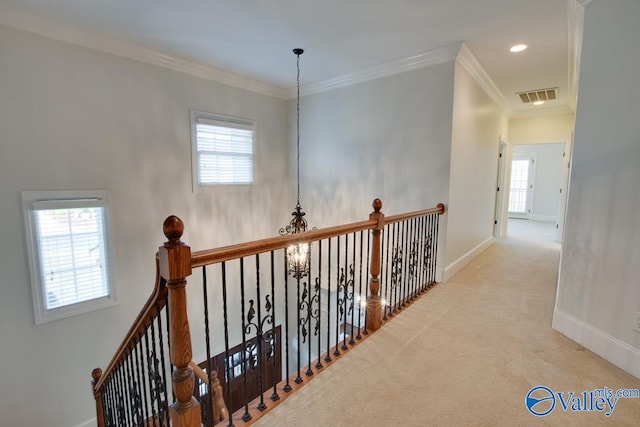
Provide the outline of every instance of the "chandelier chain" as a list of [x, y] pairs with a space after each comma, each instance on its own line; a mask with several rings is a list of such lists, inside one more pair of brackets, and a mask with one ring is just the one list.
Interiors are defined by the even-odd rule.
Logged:
[[296, 53], [297, 59], [297, 99], [296, 110], [297, 120], [296, 124], [297, 134], [297, 204], [297, 208], [300, 208], [300, 53]]

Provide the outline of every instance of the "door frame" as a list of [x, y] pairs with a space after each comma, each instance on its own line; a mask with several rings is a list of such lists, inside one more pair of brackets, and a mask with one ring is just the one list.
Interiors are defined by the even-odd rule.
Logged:
[[496, 192], [494, 212], [494, 227], [493, 232], [494, 236], [499, 237], [504, 235], [505, 226], [504, 197], [505, 192], [508, 191], [508, 186], [505, 182], [505, 176], [508, 174], [506, 166], [508, 144], [500, 136], [499, 142], [496, 183]]
[[[512, 165], [515, 160], [528, 160], [529, 164], [526, 193], [525, 208], [525, 212], [522, 213], [518, 212], [511, 212], [507, 207], [508, 218], [531, 219], [535, 193], [535, 185], [537, 161], [536, 153], [523, 152], [521, 153], [513, 154], [509, 164]], [[507, 205], [508, 207], [511, 196], [511, 185], [510, 186], [507, 201]], [[511, 183], [511, 176], [513, 172], [512, 167], [510, 167], [509, 182]]]

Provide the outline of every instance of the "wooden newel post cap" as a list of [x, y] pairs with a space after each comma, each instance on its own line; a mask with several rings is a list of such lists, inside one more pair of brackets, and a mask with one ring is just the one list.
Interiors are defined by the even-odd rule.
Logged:
[[380, 211], [382, 207], [382, 201], [378, 198], [377, 198], [373, 200], [372, 206], [374, 210], [376, 213], [380, 212]]
[[92, 371], [91, 375], [93, 379], [93, 383], [94, 385], [98, 382], [102, 375], [103, 374], [102, 369], [98, 368], [96, 368]]
[[163, 226], [163, 232], [165, 236], [171, 243], [179, 242], [183, 234], [184, 228], [184, 224], [182, 220], [178, 217], [173, 214], [165, 219]]

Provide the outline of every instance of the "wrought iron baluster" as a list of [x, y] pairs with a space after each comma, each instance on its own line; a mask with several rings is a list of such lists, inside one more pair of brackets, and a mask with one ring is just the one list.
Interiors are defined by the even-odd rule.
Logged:
[[[389, 257], [389, 241], [391, 240], [389, 235], [390, 225], [386, 224], [381, 232], [381, 248], [380, 252], [381, 256], [381, 264], [380, 279], [384, 284], [384, 291], [380, 291], [381, 298], [382, 320], [385, 321], [388, 319], [388, 311], [385, 302], [390, 301], [389, 292]], [[367, 245], [369, 245], [370, 234], [369, 232]], [[369, 255], [367, 254], [367, 260]]]
[[424, 252], [423, 259], [425, 264], [424, 273], [424, 279], [427, 289], [430, 285], [431, 263], [430, 235], [432, 218], [430, 215], [425, 218], [424, 243]]
[[424, 266], [423, 279], [425, 283], [425, 287], [428, 288], [430, 285], [430, 271], [431, 263], [430, 256], [429, 239], [429, 235], [431, 227], [431, 216], [429, 215], [425, 217], [425, 225], [423, 238], [425, 239], [423, 244], [424, 248], [423, 258]]
[[122, 380], [123, 408], [124, 412], [125, 422], [133, 424], [134, 423], [133, 414], [133, 410], [131, 404], [131, 399], [129, 387], [127, 386], [130, 382], [130, 376], [128, 371], [127, 356], [123, 359], [122, 372]]
[[155, 319], [152, 319], [149, 326], [149, 330], [151, 331], [151, 347], [149, 347], [149, 343], [147, 343], [147, 363], [149, 374], [149, 389], [150, 405], [153, 418], [157, 420], [159, 411], [159, 407], [157, 399], [157, 366], [155, 357], [157, 348], [156, 344], [155, 329]]
[[111, 376], [109, 380], [107, 385], [108, 397], [107, 396], [108, 403], [105, 409], [105, 423], [107, 427], [111, 427], [116, 425], [116, 404], [117, 400], [116, 393], [116, 384], [115, 377]]
[[242, 420], [246, 422], [252, 418], [249, 412], [248, 408], [247, 385], [247, 360], [246, 353], [247, 349], [246, 330], [246, 326], [244, 314], [245, 312], [245, 294], [244, 271], [244, 257], [239, 258], [240, 272], [241, 305], [242, 316], [241, 314], [242, 322], [242, 364], [243, 386], [243, 400], [245, 413], [242, 416]]
[[153, 354], [153, 350], [150, 349], [149, 344], [149, 331], [153, 325], [153, 321], [151, 321], [149, 327], [145, 331], [144, 337], [145, 339], [145, 346], [146, 352], [144, 356], [143, 363], [143, 367], [146, 362], [146, 376], [148, 388], [148, 394], [144, 393], [149, 397], [146, 400], [148, 403], [150, 415], [149, 413], [148, 417], [155, 419], [155, 413], [153, 395], [153, 376], [154, 372], [152, 363], [151, 354]]
[[343, 319], [342, 327], [343, 333], [343, 342], [341, 348], [345, 352], [348, 348], [346, 342], [347, 329], [348, 309], [347, 301], [348, 299], [348, 275], [348, 271], [344, 271], [348, 268], [349, 240], [349, 236], [345, 234], [345, 242], [343, 275], [344, 279], [342, 282], [343, 286], [342, 307], [341, 319]]
[[350, 266], [350, 273], [351, 291], [349, 295], [349, 309], [351, 312], [351, 330], [349, 344], [354, 345], [355, 343], [355, 333], [354, 329], [355, 319], [354, 300], [355, 296], [355, 278], [354, 265], [356, 262], [356, 231], [352, 235], [352, 239], [353, 243], [352, 248], [352, 262]]
[[[163, 414], [164, 404], [162, 398], [165, 390], [163, 380], [161, 374], [161, 369], [159, 361], [157, 357], [156, 351], [158, 347], [156, 343], [155, 328], [155, 323], [153, 320], [150, 325], [151, 333], [151, 340], [152, 350], [150, 354], [148, 354], [148, 361], [150, 380], [150, 395], [153, 415], [155, 419], [162, 420], [161, 414]], [[159, 318], [160, 314], [158, 311], [156, 316]]]
[[101, 401], [103, 409], [104, 423], [106, 427], [110, 427], [110, 420], [111, 400], [112, 396], [111, 395], [111, 378], [104, 381], [102, 391], [101, 397], [102, 401]]
[[[162, 385], [161, 392], [164, 397], [164, 401], [161, 400], [159, 403], [163, 405], [162, 412], [162, 420], [168, 427], [169, 423], [169, 409], [168, 411], [169, 402], [167, 388], [168, 381], [167, 380], [167, 372], [165, 360], [164, 343], [162, 328], [162, 318], [160, 310], [158, 310], [157, 320], [158, 322], [158, 334], [160, 353], [161, 374], [162, 378]], [[164, 309], [165, 313], [169, 312], [166, 307]], [[167, 342], [169, 340], [167, 336]]]
[[271, 290], [271, 294], [273, 297], [273, 301], [271, 315], [273, 320], [272, 337], [273, 366], [273, 392], [270, 398], [274, 402], [280, 399], [277, 391], [276, 372], [278, 372], [277, 354], [276, 345], [281, 347], [281, 343], [277, 341], [277, 337], [275, 333], [275, 329], [277, 324], [275, 315], [276, 311], [275, 275], [275, 264], [274, 251], [270, 251]]
[[319, 369], [323, 367], [321, 360], [322, 349], [321, 348], [321, 337], [322, 335], [320, 330], [321, 326], [322, 298], [321, 278], [322, 264], [322, 240], [318, 240], [318, 276], [316, 284], [317, 288], [318, 304], [318, 315], [316, 320], [315, 329], [317, 337], [318, 357], [315, 367]]
[[409, 234], [408, 243], [410, 251], [409, 254], [409, 295], [408, 300], [412, 302], [416, 295], [417, 258], [416, 224], [416, 219], [411, 219], [409, 223]]
[[268, 295], [265, 296], [265, 307], [267, 314], [263, 319], [262, 315], [260, 277], [260, 269], [259, 254], [255, 254], [256, 276], [256, 291], [257, 319], [257, 323], [252, 322], [251, 318], [247, 317], [247, 327], [250, 331], [252, 325], [256, 331], [256, 339], [258, 359], [258, 377], [259, 397], [260, 401], [257, 407], [258, 410], [262, 411], [266, 409], [266, 405], [264, 402], [264, 359], [263, 361], [264, 327], [265, 323], [271, 323], [271, 316], [268, 314], [271, 309], [271, 303]]
[[331, 299], [330, 301], [331, 293], [331, 257], [332, 239], [329, 237], [328, 242], [327, 272], [327, 284], [328, 288], [327, 299], [327, 346], [326, 355], [324, 359], [327, 363], [332, 360], [331, 355], [331, 346], [330, 342], [331, 330]]
[[439, 222], [439, 215], [437, 214], [433, 214], [434, 216], [435, 227], [433, 241], [434, 239], [433, 248], [433, 265], [432, 278], [431, 283], [435, 283], [436, 281], [436, 264], [437, 250]]
[[[214, 414], [213, 395], [212, 385], [210, 380], [212, 370], [211, 359], [210, 337], [209, 320], [209, 308], [207, 277], [206, 266], [201, 267], [202, 273], [203, 310], [204, 314], [205, 340], [207, 375], [209, 377], [209, 381], [206, 382], [207, 386], [207, 397], [203, 402], [203, 396], [199, 396], [206, 418], [203, 422], [206, 422], [209, 427], [213, 427], [217, 414]], [[199, 384], [201, 380], [195, 378], [197, 384]]]
[[[305, 321], [307, 325], [308, 329], [309, 338], [307, 348], [307, 371], [305, 372], [306, 376], [312, 376], [313, 372], [311, 362], [311, 349], [312, 345], [311, 332], [311, 320], [312, 318], [313, 304], [317, 299], [315, 295], [317, 290], [315, 285], [312, 292], [311, 285], [311, 280], [313, 276], [312, 269], [312, 264], [310, 261], [308, 264], [309, 268], [308, 279], [309, 280], [308, 287], [308, 293], [306, 297], [306, 317]], [[303, 294], [302, 299], [304, 303], [305, 298]], [[317, 277], [315, 281], [317, 284]]]
[[[367, 271], [368, 272], [370, 264], [370, 246], [371, 232], [367, 232], [367, 254], [366, 267], [365, 271]], [[370, 292], [368, 284], [368, 275], [367, 273], [367, 278], [365, 282], [365, 290], [366, 288], [365, 297], [365, 301], [367, 301]], [[367, 310], [365, 310], [365, 314], [364, 329], [363, 333], [364, 335], [368, 335], [367, 323]]]
[[360, 243], [359, 266], [359, 283], [358, 294], [360, 299], [358, 302], [358, 324], [357, 329], [358, 333], [356, 337], [359, 341], [362, 339], [361, 329], [362, 309], [362, 303], [363, 299], [362, 290], [363, 268], [363, 235], [364, 237], [363, 231], [360, 231]]
[[[137, 344], [129, 355], [129, 363], [132, 374], [132, 381], [129, 382], [131, 392], [133, 395], [132, 403], [134, 411], [134, 421], [135, 425], [140, 425], [143, 423], [144, 419], [142, 412], [142, 401], [140, 389], [140, 375], [139, 366], [137, 363]], [[138, 370], [136, 372], [136, 365]]]
[[233, 426], [233, 402], [230, 385], [231, 378], [230, 371], [232, 368], [229, 363], [230, 355], [229, 336], [228, 313], [227, 283], [226, 272], [226, 263], [224, 260], [221, 264], [221, 275], [223, 299], [223, 319], [224, 329], [225, 351], [224, 372], [224, 376], [227, 400], [226, 405], [227, 403], [229, 411], [228, 422], [228, 426]]
[[286, 249], [284, 249], [284, 254], [283, 255], [284, 273], [285, 315], [285, 346], [286, 378], [286, 383], [282, 390], [288, 393], [292, 390], [289, 379], [291, 371], [290, 372], [289, 351], [289, 331], [290, 327], [289, 318], [289, 306], [288, 277], [288, 270]]
[[[402, 241], [403, 255], [403, 271], [408, 272], [408, 259], [410, 255], [407, 245], [408, 241], [407, 221], [402, 221], [402, 230], [401, 235]], [[401, 290], [400, 306], [403, 307], [406, 305], [407, 290], [408, 284], [409, 274], [403, 274], [401, 284]]]
[[[296, 301], [297, 325], [296, 329], [297, 333], [297, 346], [296, 350], [297, 364], [297, 375], [294, 381], [297, 385], [303, 382], [301, 375], [301, 327], [302, 329], [302, 333], [306, 338], [306, 329], [304, 329], [304, 325], [301, 326], [301, 316], [300, 312], [301, 296], [300, 289], [301, 279], [300, 275], [296, 275]], [[306, 289], [306, 283], [305, 286]]]
[[418, 293], [422, 294], [425, 290], [424, 275], [425, 266], [424, 261], [424, 224], [425, 216], [419, 217], [417, 230], [418, 236]]
[[148, 377], [147, 370], [145, 370], [145, 362], [144, 356], [142, 353], [144, 347], [142, 341], [144, 335], [146, 335], [146, 331], [139, 336], [139, 340], [136, 349], [137, 360], [139, 375], [139, 387], [141, 390], [141, 396], [142, 404], [141, 411], [143, 415], [143, 420], [149, 419], [149, 413], [147, 401], [146, 381]]
[[135, 409], [133, 403], [133, 398], [131, 394], [131, 390], [128, 386], [131, 382], [131, 376], [128, 361], [128, 356], [124, 360], [124, 367], [123, 374], [126, 375], [123, 385], [123, 392], [125, 396], [125, 401], [126, 415], [128, 422], [135, 424]]
[[341, 354], [339, 350], [339, 334], [340, 322], [342, 318], [343, 311], [342, 304], [342, 299], [340, 298], [340, 294], [343, 288], [344, 272], [340, 267], [340, 236], [337, 236], [336, 265], [337, 282], [336, 297], [336, 312], [335, 327], [336, 335], [335, 348], [333, 354], [334, 356], [338, 356]]
[[116, 384], [117, 389], [116, 394], [115, 420], [116, 424], [123, 425], [129, 425], [128, 413], [126, 400], [126, 396], [124, 390], [124, 382], [123, 378], [124, 374], [124, 360], [122, 364], [117, 367], [115, 373], [117, 379]]
[[436, 229], [438, 220], [438, 218], [436, 215], [432, 215], [432, 223], [429, 237], [430, 239], [429, 243], [430, 243], [429, 249], [430, 251], [430, 259], [429, 257], [431, 263], [430, 268], [429, 282], [430, 286], [434, 283], [435, 279], [435, 268], [437, 247], [436, 246], [438, 237]]
[[392, 247], [391, 274], [392, 300], [390, 303], [390, 312], [389, 316], [393, 316], [397, 310], [398, 304], [398, 295], [402, 273], [402, 251], [400, 247], [399, 226], [398, 222], [393, 225], [393, 240]]

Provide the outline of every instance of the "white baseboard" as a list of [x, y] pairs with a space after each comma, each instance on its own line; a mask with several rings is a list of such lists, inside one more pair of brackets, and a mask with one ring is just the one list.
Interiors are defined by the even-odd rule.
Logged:
[[97, 418], [95, 417], [91, 418], [91, 419], [84, 422], [76, 426], [77, 427], [83, 427], [96, 426], [97, 424]]
[[552, 215], [548, 215], [532, 214], [531, 216], [531, 220], [547, 222], [551, 222], [556, 223], [557, 221], [557, 216]]
[[458, 272], [468, 264], [476, 257], [490, 246], [493, 241], [493, 237], [489, 237], [453, 262], [448, 265], [444, 270], [442, 277], [442, 282], [446, 282]]
[[640, 379], [640, 350], [635, 348], [624, 342], [572, 316], [555, 309], [552, 324], [552, 328], [618, 367], [632, 375]]

